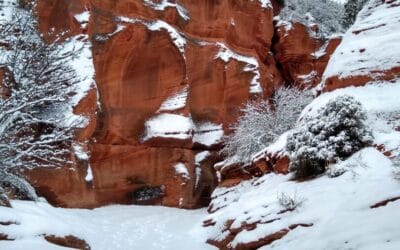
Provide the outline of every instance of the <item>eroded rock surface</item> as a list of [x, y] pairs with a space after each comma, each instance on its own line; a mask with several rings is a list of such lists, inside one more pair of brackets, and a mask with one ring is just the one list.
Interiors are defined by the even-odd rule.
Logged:
[[309, 27], [301, 23], [293, 23], [281, 22], [277, 25], [275, 37], [276, 41], [274, 48], [275, 57], [281, 69], [282, 74], [285, 78], [285, 80], [301, 88], [307, 88], [314, 87], [321, 81], [322, 75], [327, 65], [331, 55], [335, 50], [341, 41], [341, 37], [334, 37], [328, 40], [319, 37], [318, 32], [318, 27], [315, 26]]
[[[77, 37], [91, 43], [93, 64], [96, 84], [75, 107], [74, 113], [87, 117], [88, 125], [77, 133], [77, 146], [89, 156], [83, 158], [76, 154], [72, 156], [73, 166], [56, 169], [38, 169], [25, 172], [37, 190], [54, 204], [69, 207], [93, 207], [113, 203], [161, 204], [171, 206], [190, 208], [206, 205], [217, 182], [213, 164], [220, 160], [217, 152], [221, 145], [221, 137], [229, 132], [230, 124], [236, 121], [242, 105], [249, 100], [270, 97], [276, 88], [282, 85], [285, 80], [295, 81], [297, 85], [305, 85], [299, 79], [308, 74], [313, 85], [319, 78], [329, 56], [316, 59], [309, 55], [324, 46], [321, 41], [309, 37], [309, 31], [298, 24], [288, 37], [274, 27], [273, 17], [278, 14], [280, 7], [275, 1], [200, 1], [184, 0], [176, 1], [124, 0], [116, 1], [54, 0], [39, 0], [37, 8], [40, 29], [49, 41], [54, 40], [56, 34], [63, 32], [63, 39]], [[292, 46], [293, 41], [300, 39], [308, 42], [304, 50], [298, 51], [298, 45]]]

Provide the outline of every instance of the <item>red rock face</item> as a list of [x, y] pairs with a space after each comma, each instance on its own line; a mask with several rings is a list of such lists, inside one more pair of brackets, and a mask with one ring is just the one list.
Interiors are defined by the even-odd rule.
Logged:
[[[283, 83], [283, 77], [295, 81], [300, 87], [299, 76], [316, 70], [315, 82], [322, 73], [327, 59], [314, 59], [309, 54], [322, 46], [321, 42], [310, 37], [308, 31], [302, 25], [297, 25], [287, 38], [279, 29], [275, 32], [272, 19], [279, 11], [279, 5], [273, 1], [273, 7], [262, 8], [259, 1], [238, 0], [202, 1], [186, 0], [168, 1], [168, 7], [160, 5], [161, 1], [117, 0], [87, 0], [39, 0], [37, 8], [40, 29], [50, 42], [55, 37], [47, 32], [54, 29], [54, 33], [65, 32], [64, 38], [86, 33], [91, 42], [97, 89], [92, 89], [74, 109], [75, 113], [88, 117], [89, 122], [87, 127], [77, 132], [77, 141], [83, 143], [90, 156], [89, 162], [76, 159], [73, 167], [57, 169], [39, 169], [25, 172], [40, 194], [56, 205], [71, 207], [93, 207], [113, 203], [160, 204], [170, 206], [190, 208], [206, 205], [217, 182], [213, 166], [219, 159], [217, 151], [221, 146], [218, 138], [229, 131], [230, 124], [236, 121], [241, 106], [250, 99], [267, 98]], [[182, 120], [186, 126], [182, 131], [175, 126], [159, 134], [149, 123], [163, 115], [170, 118], [162, 123], [164, 127]], [[83, 25], [77, 20], [77, 15], [86, 11], [90, 14], [89, 22]], [[148, 192], [155, 194], [146, 200], [138, 199], [138, 195]], [[179, 99], [179, 105], [167, 108], [171, 99]], [[93, 181], [85, 181], [89, 167], [93, 173]], [[212, 141], [204, 141], [208, 134], [219, 135]], [[176, 169], [183, 164], [185, 170], [183, 174]], [[276, 59], [283, 68], [277, 66]], [[273, 40], [274, 35], [280, 39]], [[275, 57], [272, 51], [278, 52]]]
[[313, 27], [307, 27], [306, 25], [299, 23], [293, 23], [289, 25], [284, 24], [280, 25], [276, 28], [276, 32], [275, 39], [277, 40], [274, 47], [275, 57], [281, 68], [286, 81], [292, 83], [296, 86], [303, 88], [315, 87], [320, 81], [323, 73], [327, 65], [331, 55], [335, 50], [341, 41], [340, 37], [335, 38], [325, 41], [321, 38], [317, 38], [317, 34], [313, 31]]
[[238, 184], [242, 181], [251, 179], [255, 177], [259, 177], [265, 174], [271, 173], [286, 174], [289, 172], [290, 158], [283, 152], [270, 152], [266, 151], [259, 154], [260, 155], [255, 156], [251, 163], [245, 165], [238, 163], [223, 166], [219, 169], [219, 173], [221, 178], [221, 182], [219, 183], [219, 187], [230, 187], [234, 186]]
[[[227, 131], [230, 124], [236, 120], [241, 105], [250, 99], [270, 96], [274, 88], [282, 83], [282, 79], [270, 50], [274, 31], [272, 19], [274, 14], [273, 8], [262, 8], [258, 1], [199, 1], [183, 0], [176, 3], [185, 8], [184, 12], [172, 3], [170, 7], [164, 8], [139, 1], [126, 0], [114, 1], [40, 0], [37, 7], [40, 29], [49, 41], [55, 37], [47, 32], [54, 29], [55, 34], [66, 30], [65, 38], [81, 34], [88, 34], [92, 44], [93, 59], [96, 75], [97, 89], [90, 90], [85, 98], [75, 107], [74, 112], [89, 117], [89, 126], [77, 132], [77, 140], [86, 144], [90, 155], [89, 163], [73, 157], [76, 164], [70, 168], [26, 170], [25, 174], [41, 194], [54, 204], [69, 207], [93, 207], [113, 203], [157, 204], [190, 208], [207, 205], [212, 191], [217, 184], [213, 165], [219, 158], [216, 151], [220, 146], [219, 141], [205, 142], [200, 139], [209, 133], [220, 133], [217, 128]], [[174, 137], [175, 131], [145, 139], [148, 127], [146, 122], [162, 114], [174, 115], [189, 122], [191, 126], [182, 137]], [[180, 107], [170, 110], [161, 109], [167, 100], [183, 90], [185, 99]], [[77, 15], [85, 11], [90, 12], [90, 21], [86, 26], [78, 22]], [[156, 194], [148, 199], [138, 199], [139, 195], [149, 190]], [[89, 165], [93, 175], [93, 181], [85, 181]], [[177, 171], [177, 164], [183, 164], [187, 173]], [[175, 36], [185, 39], [181, 47]], [[207, 156], [199, 160], [197, 156], [200, 152]], [[152, 26], [157, 20], [162, 27]], [[201, 124], [213, 124], [212, 129]]]
[[325, 84], [323, 91], [326, 92], [332, 91], [336, 89], [341, 88], [352, 86], [362, 86], [372, 81], [380, 80], [385, 81], [390, 81], [396, 79], [400, 76], [400, 67], [395, 67], [389, 70], [377, 70], [371, 73], [371, 75], [356, 75], [343, 78], [337, 76], [333, 76], [326, 79]]

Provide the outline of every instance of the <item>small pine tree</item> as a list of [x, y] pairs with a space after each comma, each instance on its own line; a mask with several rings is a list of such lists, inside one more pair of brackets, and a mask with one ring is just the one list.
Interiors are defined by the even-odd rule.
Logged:
[[287, 143], [287, 151], [289, 152], [291, 161], [290, 170], [296, 172], [296, 177], [301, 178], [316, 175], [324, 172], [328, 164], [347, 158], [362, 148], [372, 143], [372, 137], [370, 132], [365, 125], [366, 115], [362, 108], [361, 104], [352, 97], [345, 95], [333, 99], [320, 109], [318, 116], [306, 118], [301, 125], [297, 128], [288, 136]]
[[345, 29], [348, 29], [355, 21], [358, 14], [363, 7], [367, 0], [348, 0], [344, 7], [344, 13], [341, 21], [342, 25]]

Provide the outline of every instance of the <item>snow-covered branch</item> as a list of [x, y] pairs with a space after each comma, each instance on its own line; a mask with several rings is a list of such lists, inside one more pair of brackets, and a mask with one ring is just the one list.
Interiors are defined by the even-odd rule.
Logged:
[[67, 102], [73, 95], [72, 85], [76, 83], [77, 79], [75, 72], [66, 62], [80, 51], [76, 49], [65, 50], [60, 42], [46, 43], [41, 35], [37, 30], [37, 22], [31, 8], [25, 8], [19, 3], [14, 7], [8, 7], [11, 13], [8, 18], [0, 20], [0, 40], [4, 45], [0, 45], [0, 95], [0, 193], [10, 187], [17, 191], [22, 197], [32, 199], [36, 198], [35, 192], [31, 185], [21, 176], [21, 168], [30, 169], [38, 167], [49, 167], [64, 166], [71, 163], [70, 156], [73, 134], [76, 123], [71, 126], [64, 126], [65, 113]]
[[233, 158], [242, 163], [248, 163], [253, 155], [271, 144], [283, 133], [293, 128], [302, 110], [311, 100], [312, 95], [307, 91], [301, 91], [294, 88], [283, 88], [277, 90], [271, 101], [249, 102], [242, 110], [243, 114], [232, 127], [233, 132], [224, 139], [225, 145], [221, 152], [224, 155], [229, 158]]

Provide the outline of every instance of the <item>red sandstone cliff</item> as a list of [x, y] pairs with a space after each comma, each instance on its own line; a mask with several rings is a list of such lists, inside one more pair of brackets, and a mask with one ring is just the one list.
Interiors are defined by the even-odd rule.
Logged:
[[[57, 0], [39, 0], [37, 8], [40, 30], [50, 39], [48, 31], [54, 29], [56, 33], [65, 32], [65, 37], [80, 36], [92, 45], [92, 53], [97, 89], [91, 89], [75, 108], [75, 113], [89, 117], [89, 125], [77, 134], [77, 139], [90, 156], [88, 161], [76, 158], [74, 168], [50, 169], [41, 169], [25, 172], [40, 194], [56, 205], [71, 207], [92, 207], [112, 203], [135, 203], [158, 204], [191, 208], [207, 204], [209, 197], [217, 182], [213, 166], [218, 159], [217, 150], [220, 146], [221, 136], [229, 131], [229, 126], [238, 116], [240, 107], [249, 99], [269, 97], [275, 88], [285, 81], [292, 82], [300, 86], [312, 86], [319, 81], [330, 54], [338, 44], [337, 39], [327, 45], [328, 49], [324, 56], [316, 57], [313, 53], [326, 47], [322, 41], [312, 37], [309, 28], [297, 23], [292, 30], [286, 31], [284, 27], [274, 27], [273, 17], [279, 12], [279, 6], [273, 0], [271, 5], [262, 6], [261, 1], [152, 1], [130, 0], [111, 1]], [[137, 199], [138, 195], [149, 191], [156, 195], [149, 200]], [[89, 181], [84, 179], [90, 170], [93, 176]]]

